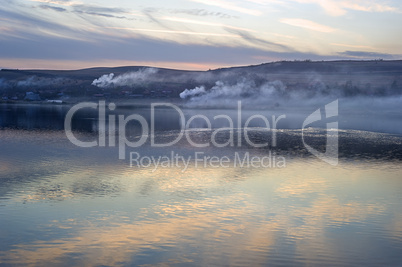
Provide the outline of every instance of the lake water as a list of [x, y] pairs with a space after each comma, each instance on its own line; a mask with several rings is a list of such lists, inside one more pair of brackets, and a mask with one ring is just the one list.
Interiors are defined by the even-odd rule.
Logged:
[[[402, 266], [402, 116], [400, 108], [371, 109], [354, 109], [339, 101], [339, 162], [335, 167], [314, 156], [303, 145], [301, 128], [304, 119], [321, 105], [295, 109], [243, 110], [241, 116], [243, 124], [252, 114], [262, 114], [268, 118], [286, 113], [287, 118], [280, 121], [276, 131], [261, 128], [261, 121], [253, 120], [248, 135], [253, 144], [270, 143], [269, 147], [253, 147], [244, 137], [237, 139], [244, 129], [234, 124], [235, 146], [194, 148], [185, 137], [170, 147], [153, 147], [149, 140], [137, 148], [125, 147], [125, 159], [119, 159], [119, 147], [106, 143], [105, 147], [82, 148], [70, 143], [64, 131], [64, 119], [70, 106], [36, 105], [0, 105], [0, 265], [65, 266], [147, 266], [151, 265], [188, 266]], [[155, 139], [157, 143], [165, 143], [177, 138], [181, 125], [177, 112], [167, 108], [158, 108], [155, 114]], [[72, 120], [73, 133], [78, 140], [89, 141], [99, 140], [99, 123], [97, 110], [86, 109], [78, 112]], [[303, 132], [305, 142], [324, 153], [326, 142], [325, 124], [317, 123]], [[140, 114], [150, 123], [151, 115], [149, 106], [134, 103], [106, 112], [106, 116]], [[190, 159], [186, 168], [184, 162], [156, 167], [146, 160], [147, 166], [137, 166], [130, 156], [130, 152], [141, 158], [163, 157], [173, 160], [177, 156]], [[195, 143], [209, 143], [213, 134], [213, 130], [205, 130], [205, 120], [198, 119], [191, 124], [194, 129], [187, 133]], [[239, 114], [237, 110], [204, 109], [183, 109], [185, 119], [200, 113], [210, 119], [219, 114], [235, 118]], [[195, 160], [197, 152], [203, 157], [227, 157], [228, 161], [224, 167]], [[238, 160], [247, 156], [267, 159], [264, 166], [240, 166]], [[138, 123], [127, 123], [125, 135], [133, 142], [141, 137]], [[230, 131], [224, 129], [214, 137], [220, 145], [230, 140]], [[213, 119], [212, 129], [228, 126], [226, 122], [219, 122]], [[277, 145], [271, 144], [275, 133]]]

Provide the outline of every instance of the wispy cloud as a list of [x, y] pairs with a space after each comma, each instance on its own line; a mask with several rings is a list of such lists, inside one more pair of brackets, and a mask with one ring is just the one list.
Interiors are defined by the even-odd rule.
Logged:
[[73, 6], [75, 10], [79, 10], [85, 12], [94, 12], [107, 13], [111, 13], [126, 14], [127, 12], [127, 10], [122, 8], [108, 7], [99, 6], [91, 5], [87, 5], [81, 4], [79, 5], [73, 5]]
[[285, 19], [281, 19], [280, 22], [283, 23], [293, 26], [304, 28], [310, 30], [321, 32], [328, 33], [335, 31], [337, 29], [328, 26], [322, 25], [312, 21], [304, 19], [288, 18], [283, 18]]
[[396, 12], [401, 13], [401, 10], [397, 7], [389, 5], [389, 1], [381, 0], [369, 0], [371, 1], [363, 0], [245, 0], [249, 2], [262, 5], [271, 5], [286, 6], [290, 6], [291, 2], [295, 2], [303, 4], [313, 4], [318, 5], [328, 14], [332, 16], [341, 16], [346, 14], [349, 10], [367, 12]]
[[291, 39], [295, 39], [297, 37], [294, 36], [281, 34], [275, 33], [271, 33], [274, 35], [279, 37]]
[[110, 18], [127, 19], [131, 20], [133, 19], [123, 15], [129, 14], [126, 9], [111, 7], [105, 7], [101, 6], [91, 5], [84, 4], [80, 2], [67, 0], [63, 1], [57, 0], [59, 1], [51, 0], [30, 0], [35, 2], [46, 3], [38, 6], [40, 9], [50, 10], [58, 12], [71, 12], [82, 15], [98, 16], [101, 17]]
[[[48, 31], [52, 31], [60, 33], [65, 33], [71, 29], [69, 25], [65, 25], [58, 21], [51, 21], [37, 14], [32, 12], [27, 12], [18, 8], [5, 10], [0, 8], [0, 17], [12, 28], [15, 33], [21, 33], [25, 39], [28, 36], [37, 35], [41, 35], [40, 31], [45, 29]], [[32, 29], [32, 25], [34, 25], [34, 30]]]
[[246, 8], [239, 5], [237, 5], [232, 2], [221, 0], [189, 0], [191, 1], [207, 5], [216, 6], [225, 9], [230, 10], [249, 15], [258, 16], [262, 15], [263, 13], [259, 10]]
[[29, 0], [32, 2], [37, 2], [42, 3], [53, 4], [65, 6], [70, 6], [82, 4], [82, 2], [81, 1], [63, 0]]
[[215, 23], [204, 21], [194, 20], [186, 19], [175, 17], [162, 17], [161, 19], [170, 21], [193, 24], [209, 26], [227, 28], [234, 29], [251, 32], [256, 32], [255, 30], [239, 27], [232, 26], [219, 23]]
[[286, 3], [282, 0], [245, 0], [245, 1], [258, 4], [262, 5], [279, 4], [283, 5]]
[[107, 7], [95, 5], [79, 4], [75, 4], [71, 6], [72, 8], [72, 12], [79, 15], [83, 18], [93, 23], [96, 21], [88, 17], [91, 16], [96, 16], [106, 18], [117, 19], [136, 20], [136, 17], [141, 16], [145, 16], [134, 12], [129, 9], [120, 8], [114, 7]]
[[346, 52], [342, 52], [338, 53], [339, 55], [353, 58], [364, 59], [375, 59], [379, 58], [386, 59], [394, 59], [394, 55], [383, 53], [374, 52], [360, 51], [344, 51]]
[[320, 7], [324, 9], [327, 14], [334, 16], [340, 16], [346, 14], [348, 10], [362, 11], [367, 12], [402, 12], [397, 8], [389, 5], [384, 1], [375, 0], [369, 1], [363, 0], [365, 1], [359, 0], [340, 0], [342, 1], [334, 0], [290, 0], [299, 3], [316, 4], [320, 6]]
[[199, 32], [185, 31], [171, 30], [151, 29], [138, 28], [120, 27], [107, 27], [105, 28], [114, 29], [118, 29], [134, 31], [141, 32], [145, 32], [162, 33], [179, 34], [190, 35], [209, 36], [226, 37], [230, 37], [239, 38], [239, 36], [234, 34], [223, 34], [219, 33]]
[[361, 45], [356, 45], [346, 44], [334, 43], [329, 44], [335, 46], [348, 47], [353, 48], [368, 49], [374, 49], [373, 47]]
[[173, 30], [165, 23], [161, 22], [160, 19], [156, 18], [156, 15], [155, 17], [154, 13], [158, 13], [158, 9], [151, 8], [147, 8], [143, 10], [143, 14], [147, 17], [148, 17], [149, 21], [157, 25], [158, 25], [163, 28], [169, 30]]
[[[99, 20], [92, 22], [84, 16], [77, 16], [73, 8], [69, 6], [63, 7], [53, 6], [53, 4], [31, 5], [25, 5], [21, 2], [11, 2], [7, 5], [0, 7], [0, 16], [9, 30], [6, 35], [10, 36], [9, 40], [18, 43], [22, 40], [31, 44], [32, 45], [45, 38], [56, 38], [60, 40], [64, 40], [68, 39], [88, 43], [93, 43], [98, 40], [89, 37], [89, 32], [95, 32], [99, 33], [98, 37], [107, 38], [113, 34], [104, 30], [96, 24]], [[23, 55], [26, 51], [19, 51]], [[44, 44], [45, 48], [50, 45]], [[32, 51], [28, 48], [26, 52]], [[87, 21], [82, 21], [83, 17]], [[16, 50], [21, 50], [16, 48]]]
[[66, 12], [67, 10], [65, 8], [59, 7], [48, 5], [40, 5], [39, 7], [43, 9], [48, 9], [59, 12]]
[[[392, 26], [380, 20], [382, 16], [367, 16], [358, 12], [348, 17], [350, 32], [342, 31], [344, 23], [335, 24], [336, 19], [321, 15], [317, 10], [324, 10], [329, 14], [337, 16], [356, 10], [364, 12], [398, 12], [396, 1], [389, 1], [387, 6], [384, 1], [376, 0], [365, 1], [331, 0], [186, 0], [185, 6], [177, 2], [166, 5], [161, 1], [152, 2], [152, 10], [148, 4], [135, 1], [116, 1], [112, 4], [99, 1], [95, 4], [89, 4], [88, 0], [4, 0], [0, 6], [0, 61], [16, 59], [25, 60], [60, 60], [60, 65], [69, 60], [80, 62], [99, 62], [106, 60], [117, 62], [171, 62], [184, 62], [188, 64], [203, 64], [209, 61], [225, 65], [256, 64], [265, 60], [300, 59], [309, 58], [313, 60], [332, 59], [376, 58], [401, 58], [396, 54], [399, 45], [398, 30], [399, 14], [388, 14], [395, 22]], [[310, 34], [310, 39], [305, 40], [296, 32], [302, 29], [323, 33], [332, 33], [327, 46], [320, 42], [323, 34]], [[290, 11], [297, 12], [300, 7], [300, 15], [280, 15]], [[271, 10], [278, 8], [279, 12], [272, 15]], [[307, 17], [306, 12], [318, 13]], [[369, 30], [375, 26], [377, 31]]]
[[75, 10], [74, 12], [78, 14], [83, 14], [95, 16], [110, 18], [126, 19], [130, 19], [125, 16], [118, 16], [110, 14], [104, 13], [95, 12], [91, 12], [85, 11]]
[[256, 45], [256, 44], [263, 47], [263, 50], [272, 50], [277, 51], [275, 50], [289, 51], [293, 51], [288, 46], [278, 43], [273, 42], [259, 38], [256, 37], [248, 32], [235, 29], [227, 29], [228, 32], [235, 34], [239, 36], [244, 40], [252, 44], [252, 45]]
[[176, 9], [169, 11], [173, 14], [183, 14], [196, 16], [205, 17], [216, 17], [225, 19], [238, 18], [237, 16], [233, 16], [225, 13], [219, 12], [214, 12], [203, 9]]

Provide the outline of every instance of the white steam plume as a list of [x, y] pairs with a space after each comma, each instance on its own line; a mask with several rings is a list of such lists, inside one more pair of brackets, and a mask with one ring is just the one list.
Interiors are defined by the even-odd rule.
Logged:
[[184, 99], [189, 98], [196, 96], [198, 96], [206, 93], [205, 87], [204, 86], [200, 86], [193, 89], [186, 89], [181, 93], [180, 94], [180, 98]]
[[92, 83], [92, 85], [102, 88], [117, 86], [128, 86], [133, 85], [144, 82], [150, 79], [150, 77], [158, 72], [158, 69], [152, 68], [144, 68], [146, 69], [141, 69], [135, 72], [126, 73], [115, 77], [114, 73], [106, 74], [97, 79], [95, 79]]
[[189, 99], [188, 106], [195, 107], [212, 107], [216, 106], [225, 107], [235, 107], [238, 100], [242, 100], [243, 103], [251, 107], [259, 106], [274, 105], [280, 99], [286, 98], [286, 87], [281, 81], [268, 82], [257, 86], [253, 80], [244, 79], [236, 84], [231, 84], [220, 81], [217, 81], [213, 87], [207, 91], [204, 86], [197, 87], [191, 90], [187, 89], [180, 94], [180, 97], [184, 99]]
[[57, 86], [61, 84], [72, 82], [72, 80], [68, 78], [59, 77], [55, 78], [48, 78], [35, 76], [31, 76], [27, 78], [27, 79], [19, 81], [16, 84], [17, 87], [34, 87], [53, 86]]

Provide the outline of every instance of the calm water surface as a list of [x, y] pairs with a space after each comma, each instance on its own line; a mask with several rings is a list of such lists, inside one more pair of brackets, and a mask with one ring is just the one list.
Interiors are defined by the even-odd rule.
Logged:
[[[243, 168], [233, 165], [228, 168], [199, 167], [193, 161], [185, 172], [181, 166], [159, 169], [130, 167], [129, 158], [119, 161], [117, 147], [79, 148], [70, 143], [63, 130], [65, 107], [45, 107], [47, 116], [36, 108], [2, 106], [0, 140], [0, 265], [67, 266], [147, 266], [151, 265], [198, 266], [402, 266], [402, 137], [398, 133], [402, 126], [393, 124], [399, 118], [391, 117], [391, 122], [381, 121], [391, 130], [380, 133], [366, 129], [370, 123], [364, 124], [363, 129], [340, 130], [340, 158], [338, 166], [332, 166], [314, 157], [305, 150], [300, 142], [300, 132], [296, 127], [284, 127], [279, 132], [276, 153], [286, 158], [286, 168]], [[77, 116], [73, 125], [79, 138], [91, 140], [97, 136], [94, 114], [86, 113]], [[268, 150], [244, 147], [208, 148], [201, 150], [207, 155], [227, 156], [233, 160], [235, 151], [260, 156], [268, 156]], [[177, 133], [178, 121], [162, 111], [158, 118], [165, 123], [159, 128], [157, 138], [164, 140]], [[137, 152], [143, 155], [164, 156], [171, 154], [172, 148], [152, 148], [147, 144], [139, 148], [129, 148], [127, 152]], [[183, 140], [172, 149], [183, 156], [194, 156], [195, 149]], [[325, 144], [323, 130], [311, 129], [308, 133], [309, 141], [317, 145]], [[258, 130], [250, 134], [254, 140], [270, 139], [271, 133]], [[194, 131], [194, 140], [208, 140], [211, 133], [207, 131]]]

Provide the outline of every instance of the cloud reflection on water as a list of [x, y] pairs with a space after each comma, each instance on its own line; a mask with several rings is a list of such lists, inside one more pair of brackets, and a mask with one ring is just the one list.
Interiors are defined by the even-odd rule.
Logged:
[[[367, 231], [373, 230], [375, 236], [389, 237], [399, 228], [396, 223], [391, 229], [370, 229], [369, 223], [378, 221], [386, 214], [395, 216], [392, 205], [384, 200], [387, 194], [393, 195], [401, 187], [378, 184], [378, 178], [384, 175], [390, 180], [396, 180], [397, 174], [392, 171], [376, 170], [368, 165], [345, 164], [328, 170], [326, 164], [313, 160], [300, 160], [288, 165], [285, 171], [248, 170], [245, 174], [243, 169], [191, 169], [185, 173], [172, 169], [162, 169], [154, 173], [147, 170], [135, 170], [107, 165], [85, 172], [80, 169], [70, 172], [68, 176], [64, 175], [53, 177], [47, 188], [37, 191], [30, 183], [26, 192], [14, 197], [12, 203], [22, 196], [28, 197], [32, 192], [36, 201], [30, 204], [32, 209], [46, 201], [55, 201], [49, 195], [54, 185], [62, 185], [63, 190], [60, 198], [68, 203], [79, 200], [84, 209], [95, 208], [100, 215], [96, 217], [78, 217], [56, 221], [49, 215], [49, 226], [53, 231], [49, 239], [19, 243], [0, 254], [0, 261], [5, 263], [30, 265], [53, 264], [70, 264], [90, 266], [101, 265], [141, 264], [143, 259], [151, 259], [154, 264], [196, 263], [200, 265], [220, 264], [241, 265], [252, 262], [254, 266], [282, 262], [285, 258], [287, 263], [317, 264], [322, 258], [331, 259], [342, 265], [346, 251], [351, 248], [346, 242], [356, 238], [352, 243], [365, 242], [366, 238], [351, 230], [357, 224], [368, 225]], [[93, 197], [101, 200], [109, 195], [87, 191], [89, 198], [83, 193], [74, 189], [76, 184], [85, 185], [102, 192], [102, 188], [93, 183], [99, 183], [114, 174], [111, 184], [116, 184], [118, 192], [113, 198], [108, 198], [111, 206], [118, 209], [120, 213], [103, 215], [101, 206], [94, 206]], [[341, 230], [350, 231], [350, 236], [333, 236]], [[63, 230], [69, 231], [67, 238], [57, 233]], [[365, 185], [365, 190], [358, 191], [359, 185]], [[355, 198], [351, 199], [349, 191], [354, 192]], [[351, 182], [348, 176], [351, 172], [354, 176]], [[299, 171], [305, 165], [303, 176]], [[139, 210], [132, 209], [138, 205]]]

